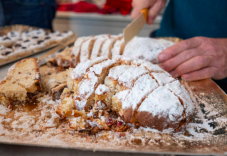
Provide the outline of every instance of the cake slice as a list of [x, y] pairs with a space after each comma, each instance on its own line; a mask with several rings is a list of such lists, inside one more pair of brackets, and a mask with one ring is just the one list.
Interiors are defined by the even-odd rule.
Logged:
[[185, 114], [187, 117], [187, 122], [189, 122], [189, 121], [193, 115], [193, 114], [195, 107], [195, 106], [192, 100], [191, 99], [189, 92], [186, 90], [184, 86], [179, 83], [181, 82], [177, 80], [175, 81], [174, 81], [165, 85], [165, 87], [175, 94], [178, 98], [179, 96], [180, 102], [181, 100], [185, 109]]
[[10, 68], [8, 73], [7, 78], [11, 79], [27, 90], [27, 92], [32, 93], [38, 90], [39, 91], [41, 91], [40, 78], [39, 68], [38, 66], [37, 59], [35, 58], [27, 58], [29, 59], [24, 59], [18, 62]]
[[95, 90], [98, 86], [99, 84], [99, 80], [97, 76], [92, 72], [88, 72], [87, 74], [87, 78], [82, 81], [79, 83], [79, 87], [77, 92], [75, 94], [74, 99], [75, 105], [77, 110], [81, 111], [82, 110], [88, 111], [92, 107], [95, 102], [94, 98], [95, 96]]
[[80, 62], [80, 58], [81, 48], [82, 44], [90, 38], [88, 37], [81, 37], [77, 39], [74, 44], [72, 51], [72, 57], [74, 58], [72, 64], [78, 64]]
[[[6, 78], [0, 82], [0, 95], [1, 99], [5, 99], [2, 103], [4, 102], [5, 106], [6, 105], [14, 101], [19, 101], [23, 102], [27, 100], [28, 99], [27, 94], [28, 93], [33, 93], [37, 91], [41, 91], [40, 78], [39, 67], [38, 69], [37, 59], [33, 58], [29, 58], [20, 61], [13, 65], [9, 70], [8, 74]], [[7, 101], [8, 103], [5, 102]]]
[[94, 43], [96, 39], [95, 37], [91, 37], [83, 43], [81, 47], [80, 58], [80, 62], [83, 62], [90, 59], [91, 54], [93, 47]]
[[154, 72], [150, 74], [155, 78], [159, 85], [164, 85], [168, 83], [173, 82], [175, 79], [168, 74], [167, 72], [163, 73], [157, 73]]
[[96, 110], [111, 110], [112, 106], [112, 94], [109, 88], [106, 86], [102, 84], [100, 84], [95, 91], [95, 104], [94, 106]]
[[106, 77], [104, 82], [106, 86], [110, 88], [112, 94], [115, 95], [116, 93], [116, 86], [118, 82], [119, 81], [117, 81], [120, 76], [121, 75], [129, 69], [130, 69], [130, 66], [128, 65], [121, 65], [119, 66], [118, 66], [111, 68], [107, 77]]
[[130, 67], [130, 68], [121, 75], [120, 75], [118, 79], [118, 84], [120, 84], [116, 87], [119, 89], [117, 89], [118, 91], [132, 88], [136, 79], [145, 74], [149, 73], [150, 72], [143, 67], [133, 66]]
[[5, 106], [9, 104], [9, 102], [13, 100], [14, 101], [26, 101], [27, 97], [27, 90], [23, 87], [21, 86], [17, 83], [16, 83], [14, 79], [10, 79], [9, 78], [2, 80], [0, 83], [0, 97], [5, 98], [6, 101], [1, 101], [1, 104], [5, 105]]
[[155, 80], [148, 74], [147, 74], [138, 78], [130, 92], [127, 96], [122, 102], [122, 107], [124, 114], [124, 121], [127, 122], [136, 123], [136, 120], [135, 115], [137, 111], [137, 110], [141, 103], [149, 93], [150, 93], [159, 86]]
[[97, 38], [94, 44], [91, 55], [90, 59], [94, 59], [98, 57], [100, 57], [101, 53], [101, 50], [104, 43], [108, 37], [108, 35], [105, 35], [101, 36], [97, 37]]
[[112, 55], [112, 58], [116, 58], [116, 56], [123, 55], [124, 48], [125, 46], [124, 41], [122, 38], [121, 40], [117, 40], [114, 45], [111, 51]]
[[[42, 82], [41, 82], [43, 90], [51, 95], [53, 101], [60, 99], [61, 94], [63, 91], [67, 86], [67, 82], [68, 72], [67, 70], [62, 72], [58, 72], [55, 70], [53, 70], [47, 74], [41, 73], [42, 77]], [[45, 72], [43, 69], [42, 70], [42, 72]]]
[[107, 38], [102, 47], [101, 52], [101, 56], [110, 58], [111, 60], [112, 55], [111, 51], [113, 47], [115, 42], [120, 38], [115, 36], [109, 36], [111, 37]]
[[56, 59], [57, 63], [58, 66], [62, 68], [68, 68], [70, 65], [71, 56], [72, 48], [67, 47], [63, 50], [65, 51], [63, 51], [57, 55]]
[[89, 69], [89, 68], [96, 64], [100, 63], [108, 59], [104, 57], [100, 57], [98, 58], [97, 58], [93, 60], [88, 60], [84, 62], [81, 62], [76, 68], [72, 70], [71, 74], [68, 76], [71, 76], [72, 81], [70, 81], [73, 85], [72, 90], [73, 88], [74, 93], [76, 93], [78, 89], [78, 86], [80, 82], [84, 77], [87, 71], [88, 73]]
[[168, 130], [172, 132], [177, 128], [178, 128], [179, 124], [183, 118], [184, 108], [181, 103], [179, 99], [170, 91], [166, 88], [162, 86], [160, 86], [151, 93], [148, 96], [142, 103], [139, 108], [137, 113], [136, 116], [139, 122], [142, 126], [147, 127], [153, 128], [159, 130], [159, 131]]

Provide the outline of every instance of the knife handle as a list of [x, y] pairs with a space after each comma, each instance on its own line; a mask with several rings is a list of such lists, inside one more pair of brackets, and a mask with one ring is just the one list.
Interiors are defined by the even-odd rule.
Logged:
[[146, 21], [148, 21], [148, 8], [144, 9], [140, 12], [143, 13]]

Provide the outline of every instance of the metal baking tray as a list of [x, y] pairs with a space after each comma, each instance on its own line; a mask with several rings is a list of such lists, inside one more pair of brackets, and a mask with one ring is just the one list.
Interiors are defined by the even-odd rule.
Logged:
[[[66, 130], [60, 131], [57, 129], [50, 129], [46, 131], [37, 131], [32, 132], [32, 137], [26, 133], [20, 133], [20, 135], [14, 135], [14, 133], [7, 133], [1, 132], [1, 123], [0, 126], [0, 143], [7, 144], [11, 144], [31, 146], [35, 146], [50, 147], [72, 149], [95, 151], [122, 152], [133, 153], [165, 154], [180, 155], [220, 155], [227, 154], [227, 96], [213, 80], [209, 79], [191, 82], [181, 81], [182, 85], [184, 85], [193, 97], [195, 97], [196, 105], [196, 112], [193, 118], [192, 124], [196, 124], [198, 128], [197, 133], [192, 135], [187, 131], [182, 134], [160, 134], [143, 131], [127, 135], [121, 137], [122, 133], [112, 133], [104, 132], [94, 136], [87, 136], [79, 135], [71, 131], [66, 133]], [[48, 66], [41, 66], [46, 71], [54, 69], [48, 69]], [[213, 132], [208, 130], [213, 127]], [[209, 123], [205, 126], [205, 121]]]
[[[0, 30], [0, 36], [6, 35], [8, 32], [13, 31], [17, 31], [21, 32], [29, 30], [31, 30], [40, 29], [37, 27], [33, 27], [25, 25], [12, 25], [10, 26], [1, 27]], [[48, 50], [53, 48], [60, 44], [61, 43], [53, 43], [55, 44], [51, 44], [47, 46], [43, 47], [37, 51], [33, 52], [27, 53], [26, 54], [22, 56], [18, 56], [14, 59], [9, 60], [2, 63], [0, 61], [0, 66], [7, 64], [11, 62], [13, 62], [17, 60], [19, 60], [23, 58], [25, 58], [32, 55]], [[50, 30], [46, 29], [42, 29], [45, 30], [43, 31], [50, 32]], [[62, 42], [63, 42], [67, 39], [63, 39]]]

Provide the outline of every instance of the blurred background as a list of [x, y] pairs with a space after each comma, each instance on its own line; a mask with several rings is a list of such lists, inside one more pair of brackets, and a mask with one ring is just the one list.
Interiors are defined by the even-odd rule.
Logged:
[[[132, 0], [57, 0], [58, 7], [57, 8], [56, 16], [53, 22], [53, 29], [62, 31], [67, 30], [71, 30], [75, 32], [80, 36], [96, 35], [105, 33], [116, 34], [122, 33], [123, 29], [132, 21], [130, 15], [132, 7], [131, 4]], [[163, 11], [156, 19], [154, 25], [151, 26], [147, 25], [144, 28], [140, 33], [139, 36], [149, 36], [150, 32], [159, 28], [159, 26], [162, 16]]]

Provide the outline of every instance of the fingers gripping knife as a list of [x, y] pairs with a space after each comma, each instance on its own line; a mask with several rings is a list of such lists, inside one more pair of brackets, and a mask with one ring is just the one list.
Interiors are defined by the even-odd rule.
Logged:
[[148, 18], [148, 9], [143, 9], [141, 12], [141, 13], [138, 18], [137, 18], [133, 21], [124, 29], [123, 33], [125, 45], [140, 32], [143, 27], [147, 22]]

